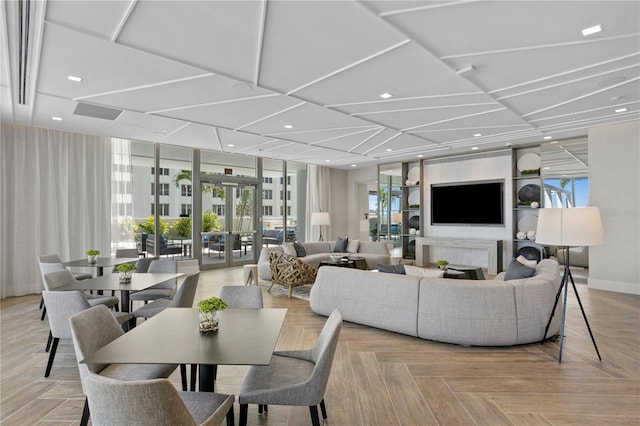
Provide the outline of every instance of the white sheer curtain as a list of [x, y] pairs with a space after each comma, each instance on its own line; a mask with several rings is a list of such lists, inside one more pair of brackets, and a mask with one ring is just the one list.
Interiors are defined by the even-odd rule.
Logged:
[[111, 196], [111, 225], [112, 247], [114, 254], [116, 249], [121, 248], [135, 248], [134, 227], [133, 216], [132, 185], [131, 144], [129, 140], [116, 138], [112, 138], [112, 152], [111, 187], [112, 191]]
[[[330, 169], [326, 167], [314, 165], [308, 165], [307, 190], [306, 231], [306, 241], [311, 242], [319, 240], [320, 232], [320, 226], [311, 226], [311, 214], [314, 212], [331, 212], [331, 201], [330, 192], [331, 188], [330, 173]], [[330, 231], [324, 230], [323, 235], [325, 240], [332, 240]], [[333, 217], [331, 220], [335, 220]]]
[[42, 285], [36, 257], [41, 254], [56, 253], [64, 260], [84, 258], [87, 249], [97, 249], [108, 255], [110, 251], [110, 199], [111, 195], [110, 182], [111, 145], [108, 138], [98, 137], [1, 123], [0, 128], [0, 246], [0, 298], [41, 292]]

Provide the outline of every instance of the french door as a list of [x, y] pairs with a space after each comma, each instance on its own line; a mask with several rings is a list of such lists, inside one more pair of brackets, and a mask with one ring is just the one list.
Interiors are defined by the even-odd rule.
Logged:
[[203, 215], [200, 235], [202, 239], [201, 262], [201, 269], [208, 269], [232, 267], [254, 262], [257, 260], [254, 242], [256, 235], [257, 213], [255, 207], [257, 203], [257, 185], [245, 183], [207, 182], [209, 183], [201, 183], [202, 197], [202, 209]]

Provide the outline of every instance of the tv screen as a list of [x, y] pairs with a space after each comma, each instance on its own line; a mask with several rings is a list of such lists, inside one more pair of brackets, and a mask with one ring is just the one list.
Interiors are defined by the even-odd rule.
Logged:
[[448, 184], [437, 184], [431, 185], [431, 225], [504, 225], [504, 180], [499, 181], [483, 181]]

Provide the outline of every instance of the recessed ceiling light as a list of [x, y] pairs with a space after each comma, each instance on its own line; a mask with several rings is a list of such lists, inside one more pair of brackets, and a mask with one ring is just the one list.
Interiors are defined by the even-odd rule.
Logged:
[[332, 160], [326, 159], [325, 162], [329, 162]]
[[283, 127], [287, 129], [292, 129], [293, 127], [294, 126], [288, 124], [283, 126]]
[[464, 66], [456, 70], [456, 74], [462, 76], [465, 74], [467, 74], [473, 71], [475, 71], [475, 67], [472, 65], [467, 65], [469, 66]]
[[356, 164], [352, 164], [351, 167], [356, 167]]
[[543, 166], [543, 170], [548, 170], [551, 168], [549, 166], [545, 166], [544, 168]]
[[594, 34], [602, 31], [602, 28], [600, 24], [594, 26], [583, 29], [582, 32], [583, 36], [586, 36]]
[[508, 147], [512, 146], [512, 143], [508, 142], [504, 145], [506, 145]]
[[74, 82], [82, 82], [82, 78], [77, 76], [69, 75], [68, 75], [67, 79]]
[[546, 140], [552, 139], [552, 136], [544, 136], [543, 139]]
[[392, 149], [389, 148], [384, 151], [388, 152], [392, 152]]
[[419, 158], [423, 158], [424, 155], [422, 154], [418, 154], [417, 157]]
[[379, 95], [379, 97], [383, 99], [388, 99], [392, 97], [393, 95], [389, 93], [386, 92]]
[[473, 147], [470, 149], [474, 150], [478, 150], [480, 148], [476, 147]]
[[55, 116], [51, 118], [53, 119], [51, 120], [58, 121], [62, 121], [62, 118], [60, 117]]
[[472, 136], [477, 137], [479, 137], [483, 135], [481, 133], [477, 133]]
[[550, 142], [550, 144], [556, 144], [559, 142], [557, 141], [554, 141]]
[[618, 113], [626, 112], [627, 110], [627, 108], [618, 108], [620, 109], [616, 109], [615, 112]]
[[234, 144], [227, 144], [228, 147], [234, 147]]

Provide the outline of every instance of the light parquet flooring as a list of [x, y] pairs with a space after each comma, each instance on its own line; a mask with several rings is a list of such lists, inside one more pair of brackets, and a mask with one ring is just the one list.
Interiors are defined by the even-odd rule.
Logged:
[[[329, 416], [328, 425], [342, 426], [363, 425], [640, 425], [640, 297], [588, 289], [580, 284], [578, 288], [603, 359], [598, 361], [574, 296], [570, 294], [562, 365], [557, 362], [558, 344], [552, 342], [511, 347], [466, 347], [428, 341], [345, 322], [341, 334], [325, 399]], [[39, 295], [5, 299], [1, 302], [0, 421], [1, 425], [77, 425], [81, 415], [83, 396], [71, 342], [61, 341], [50, 378], [43, 378], [47, 355], [44, 350], [48, 329], [47, 321], [39, 321]], [[287, 307], [289, 311], [276, 349], [304, 348], [313, 344], [326, 319], [312, 313], [306, 301], [264, 292], [265, 307]], [[267, 415], [258, 416], [256, 407], [249, 407], [249, 425], [310, 425], [309, 410], [304, 407], [273, 407]], [[221, 285], [242, 283], [242, 268], [202, 272], [196, 300], [218, 294]], [[218, 374], [217, 391], [237, 394], [248, 367], [220, 366]], [[170, 379], [179, 387], [179, 375], [177, 371]], [[239, 416], [236, 402], [236, 422]]]

